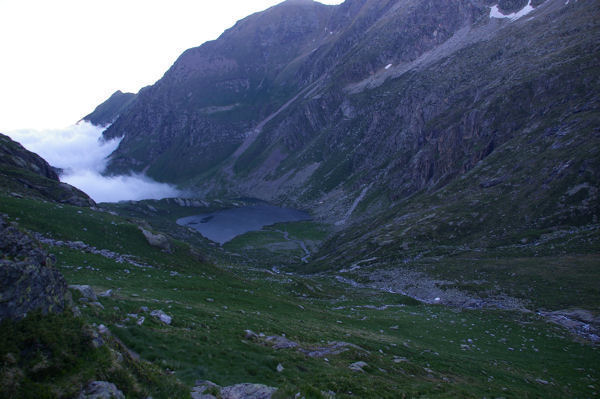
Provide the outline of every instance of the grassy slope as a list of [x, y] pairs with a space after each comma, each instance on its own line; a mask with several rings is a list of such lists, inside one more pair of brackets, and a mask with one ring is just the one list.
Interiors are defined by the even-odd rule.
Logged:
[[[273, 274], [225, 264], [219, 266], [198, 262], [184, 242], [172, 242], [174, 254], [166, 254], [147, 245], [137, 227], [123, 219], [103, 212], [2, 196], [0, 200], [0, 210], [25, 227], [61, 239], [82, 240], [91, 245], [137, 256], [140, 260], [154, 265], [154, 269], [141, 269], [84, 252], [55, 247], [49, 249], [57, 258], [57, 265], [71, 284], [91, 284], [96, 290], [115, 289], [113, 297], [100, 299], [105, 308], [82, 307], [84, 322], [104, 324], [131, 349], [190, 386], [198, 379], [209, 379], [223, 385], [245, 382], [258, 382], [279, 387], [281, 397], [289, 397], [300, 391], [307, 397], [321, 397], [321, 391], [335, 391], [338, 397], [411, 397], [479, 397], [491, 395], [509, 397], [588, 397], [593, 393], [600, 359], [597, 348], [575, 342], [564, 330], [544, 322], [534, 315], [494, 311], [458, 311], [439, 306], [425, 306], [401, 296], [366, 290], [350, 289], [325, 279]], [[283, 334], [305, 346], [318, 346], [330, 341], [347, 341], [360, 346], [367, 351], [353, 350], [323, 359], [313, 359], [290, 349], [278, 350], [244, 338], [244, 329], [270, 334]], [[147, 315], [144, 324], [139, 327], [128, 313], [139, 313], [140, 306], [163, 310], [174, 317], [171, 326], [162, 325]], [[347, 365], [360, 360], [367, 362], [364, 374], [350, 371]], [[381, 311], [360, 306], [384, 304], [402, 305]], [[119, 384], [132, 397], [144, 396], [124, 384]], [[153, 397], [178, 397], [175, 393], [153, 392]], [[279, 373], [275, 369], [280, 362], [285, 369]]]

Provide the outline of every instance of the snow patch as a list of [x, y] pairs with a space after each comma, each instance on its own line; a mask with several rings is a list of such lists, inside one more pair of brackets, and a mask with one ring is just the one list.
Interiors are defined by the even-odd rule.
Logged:
[[516, 12], [509, 14], [503, 14], [497, 5], [492, 6], [490, 12], [490, 18], [503, 19], [510, 19], [512, 22], [528, 14], [534, 10], [534, 8], [531, 4], [531, 0], [529, 0], [527, 5], [522, 9]]

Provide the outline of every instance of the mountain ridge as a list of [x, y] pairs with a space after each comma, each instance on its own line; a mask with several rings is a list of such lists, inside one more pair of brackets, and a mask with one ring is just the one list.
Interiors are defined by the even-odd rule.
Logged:
[[[0, 397], [86, 397], [93, 394], [134, 398], [241, 397], [259, 393], [266, 398], [531, 397], [592, 397], [597, 394], [600, 332], [600, 35], [597, 0], [498, 0], [347, 0], [343, 5], [326, 7], [307, 1], [289, 1], [241, 21], [217, 40], [186, 52], [157, 84], [142, 89], [125, 108], [109, 100], [95, 115], [113, 121], [104, 137], [124, 136], [112, 158], [111, 173], [141, 171], [189, 190], [190, 197], [94, 204], [86, 195], [58, 181], [55, 171], [44, 160], [0, 134], [0, 262], [5, 266], [0, 280], [0, 306], [8, 299], [17, 306], [0, 325]], [[203, 224], [221, 211], [256, 205], [258, 201], [246, 195], [303, 208], [315, 216], [313, 220], [277, 224], [242, 234], [220, 246], [178, 221], [190, 217]], [[45, 271], [55, 276], [54, 290], [47, 279], [22, 279], [21, 274], [42, 277]]]
[[[532, 13], [516, 20], [492, 18], [492, 2], [391, 1], [374, 0], [365, 2], [349, 1], [334, 7], [300, 7], [307, 13], [288, 19], [289, 4], [276, 6], [240, 21], [217, 40], [186, 51], [157, 84], [141, 91], [136, 107], [128, 111], [105, 132], [105, 137], [125, 136], [110, 162], [109, 172], [144, 169], [151, 177], [184, 185], [203, 196], [249, 196], [309, 209], [318, 217], [342, 227], [379, 214], [385, 207], [395, 207], [419, 193], [435, 193], [484, 162], [501, 169], [508, 166], [489, 157], [507, 145], [517, 150], [511, 162], [528, 164], [528, 145], [520, 142], [522, 136], [547, 137], [551, 130], [577, 136], [577, 141], [597, 141], [594, 126], [599, 87], [597, 62], [599, 29], [589, 10], [591, 1], [568, 4], [558, 0], [498, 2], [501, 11], [509, 13], [533, 4]], [[221, 71], [225, 59], [234, 69], [245, 65], [233, 61], [240, 43], [250, 43], [252, 51], [270, 51], [263, 60], [287, 60], [288, 64], [249, 64], [242, 74]], [[276, 52], [287, 40], [271, 41], [273, 28], [297, 36], [298, 29], [312, 32], [290, 52]], [[183, 92], [176, 88], [191, 80], [185, 74], [224, 77], [204, 83], [203, 90]], [[564, 154], [572, 165], [581, 164], [594, 155], [568, 141]], [[261, 81], [239, 80], [249, 68], [261, 71]], [[594, 165], [580, 184], [597, 185]], [[545, 218], [532, 206], [522, 209], [531, 218]], [[598, 211], [588, 200], [583, 208], [591, 219]], [[207, 58], [217, 63], [205, 72], [198, 60]], [[549, 185], [568, 191], [563, 177]], [[290, 68], [297, 71], [295, 84], [286, 79]], [[314, 41], [319, 45], [307, 54], [302, 49]], [[529, 190], [526, 182], [515, 187], [515, 193]], [[541, 195], [542, 200], [555, 204], [558, 197]], [[271, 79], [273, 87], [263, 90], [263, 80]], [[234, 58], [219, 58], [214, 54], [235, 54]], [[540, 170], [552, 170], [549, 162]], [[253, 107], [262, 111], [245, 113]], [[510, 179], [510, 171], [501, 180]]]
[[96, 107], [94, 111], [81, 119], [97, 126], [105, 127], [113, 123], [121, 113], [125, 112], [135, 99], [136, 95], [133, 93], [124, 93], [119, 90], [117, 90], [104, 102]]

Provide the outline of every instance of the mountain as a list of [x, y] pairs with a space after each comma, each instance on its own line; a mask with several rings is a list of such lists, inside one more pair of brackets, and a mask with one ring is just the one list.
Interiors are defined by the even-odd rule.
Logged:
[[[462, 176], [491, 155], [527, 135], [538, 138], [576, 136], [579, 142], [596, 141], [598, 90], [598, 24], [593, 12], [594, 2], [535, 1], [533, 12], [516, 20], [492, 18], [492, 1], [393, 0], [348, 1], [338, 6], [326, 6], [310, 1], [289, 1], [242, 20], [216, 40], [186, 51], [157, 83], [140, 91], [137, 100], [105, 133], [106, 138], [124, 137], [107, 170], [112, 173], [144, 170], [153, 178], [195, 188], [201, 193], [211, 195], [243, 195], [308, 207], [331, 221], [343, 220], [356, 199], [363, 193], [376, 210], [422, 191], [440, 187]], [[498, 13], [509, 14], [527, 6], [527, 1], [508, 1], [499, 3]], [[594, 154], [575, 154], [569, 165], [574, 169]], [[515, 162], [531, 159], [522, 147]], [[573, 142], [568, 143], [576, 153], [580, 148]]]
[[[140, 91], [136, 101], [104, 134], [107, 138], [124, 137], [119, 147], [111, 156], [108, 172], [144, 171], [156, 179], [178, 184], [204, 197], [252, 197], [307, 209], [339, 231], [324, 245], [309, 267], [313, 270], [336, 270], [365, 259], [377, 258], [374, 271], [429, 254], [462, 253], [460, 247], [493, 252], [523, 242], [525, 247], [543, 244], [548, 256], [597, 251], [600, 174], [600, 50], [600, 21], [596, 16], [594, 1], [567, 2], [559, 0], [535, 1], [349, 0], [336, 7], [309, 1], [288, 1], [242, 20], [216, 40], [186, 51], [156, 84]], [[566, 247], [548, 238], [579, 231]], [[434, 274], [446, 278], [441, 265]], [[593, 261], [584, 266], [590, 273]]]
[[[600, 371], [599, 208], [600, 150], [598, 1], [376, 0], [349, 0], [335, 8], [306, 0], [290, 0], [244, 19], [217, 40], [186, 51], [158, 83], [143, 89], [122, 109], [118, 93], [93, 119], [112, 123], [105, 137], [124, 137], [111, 162], [110, 172], [141, 171], [197, 192], [198, 197], [95, 204], [83, 193], [58, 181], [55, 171], [42, 159], [3, 135], [0, 141], [0, 397], [21, 398], [126, 397], [137, 398], [262, 397], [266, 398], [533, 397], [596, 397]], [[275, 224], [240, 235], [220, 246], [178, 222], [183, 218], [207, 223], [216, 214], [254, 205], [259, 201], [249, 196], [302, 207], [315, 215], [313, 220]]]
[[[111, 156], [108, 172], [144, 171], [156, 179], [179, 184], [204, 197], [253, 197], [306, 209], [337, 230], [301, 270], [336, 272], [361, 263], [361, 279], [377, 279], [382, 269], [411, 269], [426, 276], [475, 294], [480, 305], [487, 300], [495, 307], [503, 294], [530, 300], [529, 287], [542, 299], [553, 289], [563, 289], [553, 278], [574, 279], [566, 265], [579, 255], [581, 275], [571, 282], [583, 288], [595, 269], [599, 238], [600, 138], [600, 26], [595, 1], [535, 1], [349, 0], [336, 7], [308, 1], [288, 1], [242, 20], [216, 40], [186, 51], [156, 84], [141, 90], [135, 103], [104, 133], [107, 138], [124, 137], [119, 147]], [[535, 255], [555, 265], [550, 272], [538, 266], [519, 279], [505, 279], [495, 261], [515, 273]], [[435, 290], [421, 290], [414, 296], [431, 301], [441, 295]], [[394, 272], [395, 289], [406, 293], [407, 280]], [[448, 301], [464, 305], [464, 298]], [[562, 305], [573, 305], [567, 297]]]
[[[140, 91], [136, 103], [105, 132], [105, 138], [124, 136], [126, 143], [113, 155], [109, 171], [150, 168], [147, 173], [152, 177], [180, 182], [197, 176], [198, 172], [212, 167], [222, 161], [238, 147], [248, 131], [274, 112], [298, 90], [300, 83], [295, 81], [293, 73], [289, 68], [290, 61], [309, 52], [315, 42], [327, 37], [326, 24], [334, 8], [310, 1], [287, 1], [262, 13], [255, 14], [241, 21], [222, 35], [220, 39], [186, 51], [158, 83]], [[170, 162], [176, 158], [181, 162]]]
[[106, 101], [96, 107], [93, 112], [81, 119], [97, 126], [105, 126], [109, 125], [117, 119], [120, 114], [127, 110], [136, 97], [136, 95], [132, 93], [124, 93], [118, 90], [110, 96]]

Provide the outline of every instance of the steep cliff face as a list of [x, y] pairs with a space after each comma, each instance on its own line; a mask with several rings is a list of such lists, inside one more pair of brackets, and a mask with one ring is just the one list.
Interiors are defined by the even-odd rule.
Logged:
[[[140, 92], [140, 100], [107, 131], [107, 136], [125, 136], [120, 147], [112, 156], [111, 171], [146, 169], [155, 178], [186, 184], [207, 195], [244, 195], [308, 206], [331, 221], [377, 212], [382, 205], [393, 204], [424, 190], [436, 190], [471, 170], [498, 150], [526, 136], [537, 137], [552, 128], [583, 140], [597, 140], [593, 120], [597, 120], [599, 28], [594, 1], [517, 1], [349, 0], [337, 7], [327, 7], [309, 2], [288, 2], [243, 20], [216, 41], [185, 52], [159, 83]], [[574, 147], [569, 155], [573, 165], [590, 156]], [[529, 157], [526, 144], [514, 147], [523, 161]]]
[[338, 7], [325, 6], [311, 1], [289, 1], [240, 21], [217, 40], [186, 51], [157, 84], [141, 91], [135, 104], [117, 120], [106, 133], [106, 137], [124, 136], [124, 141], [112, 158], [109, 172], [146, 169], [151, 176], [168, 181], [185, 182], [212, 169], [234, 152], [256, 127], [260, 128], [283, 108], [294, 108], [287, 101], [304, 102], [306, 95], [325, 88], [329, 96], [340, 97], [340, 88], [348, 82], [365, 77], [394, 60], [410, 60], [445, 40], [459, 27], [480, 17], [487, 9], [465, 1], [451, 4], [447, 2], [397, 1], [378, 0], [374, 1], [349, 1]]
[[325, 25], [334, 8], [310, 1], [287, 1], [262, 13], [255, 14], [239, 22], [216, 40], [184, 52], [163, 78], [154, 85], [139, 92], [136, 103], [105, 132], [106, 137], [124, 136], [124, 142], [113, 156], [109, 171], [140, 170], [147, 168], [148, 175], [164, 180], [183, 182], [218, 164], [238, 147], [248, 131], [283, 104], [299, 88], [293, 72], [286, 69], [295, 58], [308, 51], [311, 45], [326, 36]]

